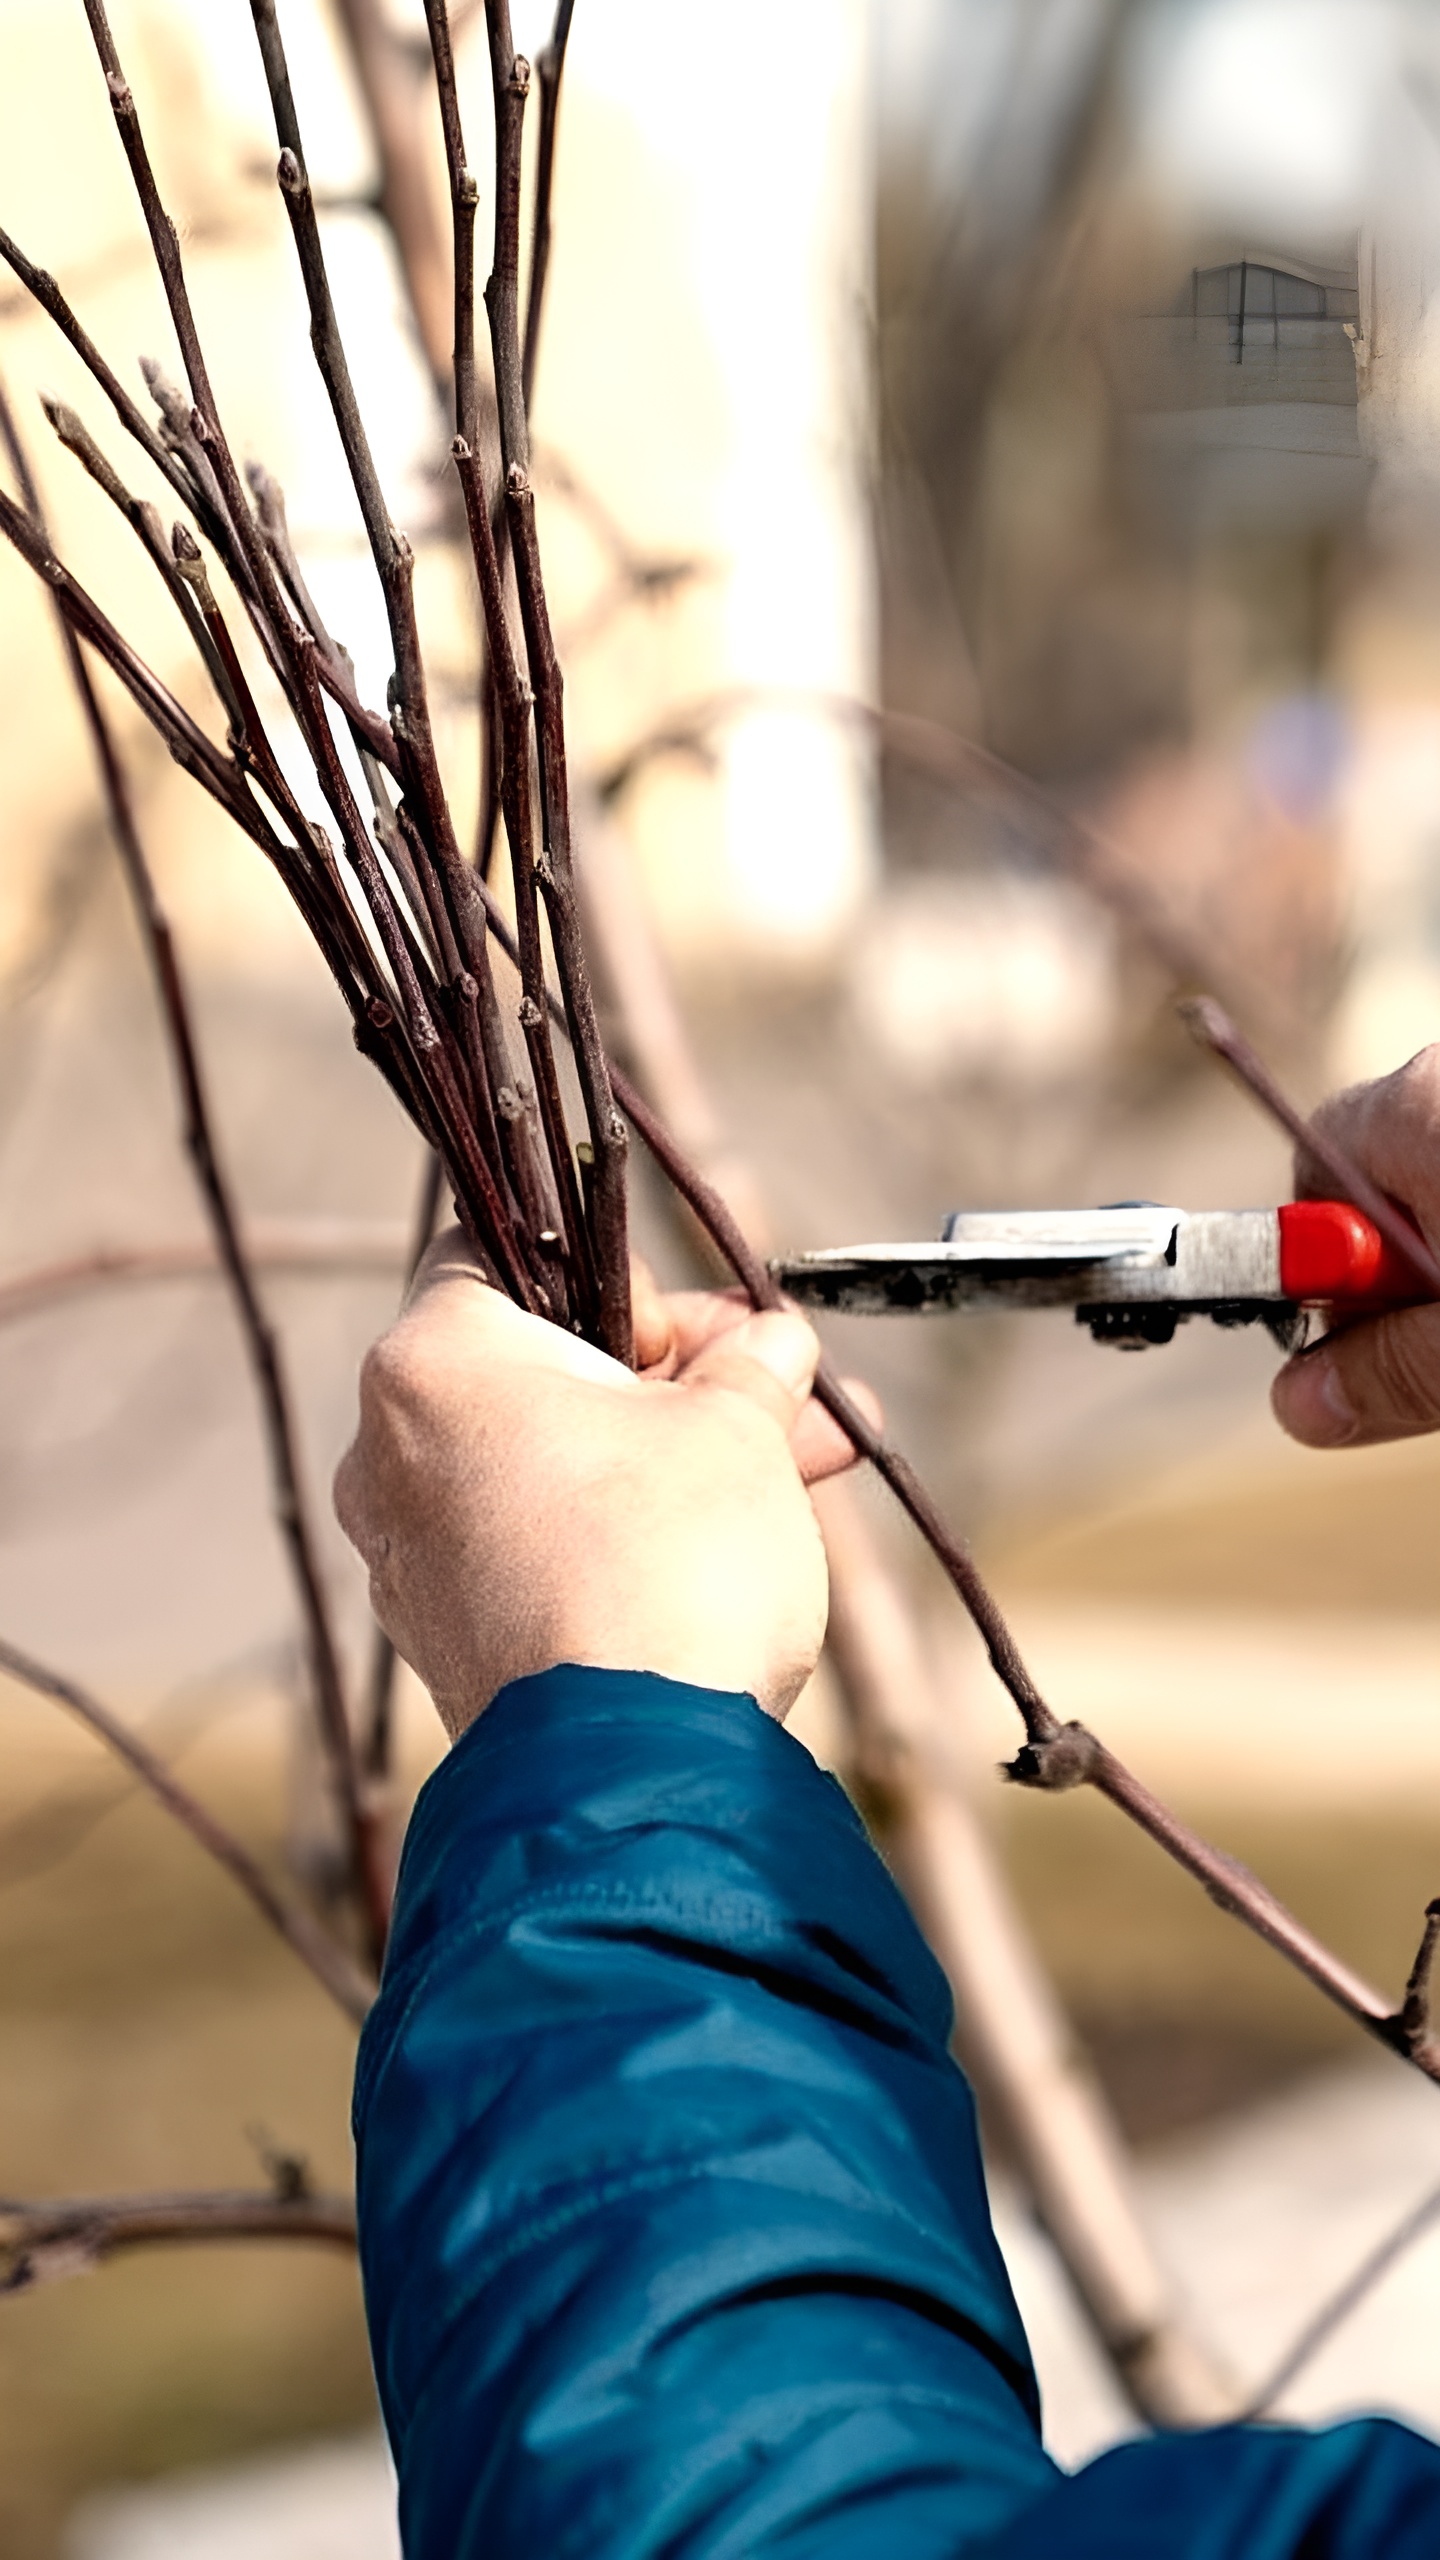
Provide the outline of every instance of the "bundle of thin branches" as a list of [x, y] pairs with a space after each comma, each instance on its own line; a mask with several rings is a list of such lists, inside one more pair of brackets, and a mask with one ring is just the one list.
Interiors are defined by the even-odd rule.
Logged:
[[[518, 1068], [492, 967], [485, 902], [459, 846], [438, 761], [412, 593], [413, 554], [385, 504], [339, 331], [274, 2], [253, 0], [253, 15], [280, 144], [278, 174], [308, 301], [312, 338], [384, 599], [394, 663], [386, 718], [359, 702], [350, 657], [323, 625], [291, 546], [279, 486], [253, 463], [245, 487], [219, 412], [192, 310], [176, 229], [165, 208], [102, 0], [85, 7], [180, 347], [188, 391], [144, 367], [157, 415], [148, 420], [115, 379], [55, 285], [6, 240], [3, 252], [104, 387], [122, 424], [164, 476], [185, 510], [167, 541], [156, 509], [135, 496], [72, 409], [46, 404], [55, 430], [132, 525], [182, 616], [227, 727], [223, 747], [207, 735], [64, 568], [28, 508], [0, 498], [2, 530], [51, 585], [71, 629], [106, 662], [176, 756], [267, 855], [297, 903], [349, 1006], [358, 1039], [443, 1161], [463, 1220], [490, 1276], [522, 1306], [579, 1330], [623, 1360], [630, 1356], [624, 1124], [614, 1103], [584, 960], [573, 881], [561, 682], [542, 578], [530, 481], [519, 293], [522, 122], [530, 73], [513, 48], [505, 5], [488, 10], [496, 127], [495, 257], [487, 293], [499, 453], [498, 487], [487, 488], [480, 458], [473, 248], [478, 191], [467, 167], [444, 0], [427, 7], [455, 212], [454, 459], [470, 531], [502, 743], [500, 794], [512, 870], [522, 985], [517, 1017], [529, 1074]], [[261, 648], [311, 763], [329, 828], [303, 808], [263, 722], [213, 582], [208, 547]], [[577, 1074], [587, 1137], [571, 1144], [547, 1000], [547, 939]], [[521, 627], [512, 631], [507, 596], [507, 553]]]

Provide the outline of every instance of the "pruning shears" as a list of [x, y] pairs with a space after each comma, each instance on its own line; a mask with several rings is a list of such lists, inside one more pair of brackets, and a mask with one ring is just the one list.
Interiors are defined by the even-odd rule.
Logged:
[[1423, 1297], [1414, 1274], [1367, 1216], [1347, 1202], [1320, 1199], [1258, 1209], [1191, 1212], [1150, 1202], [1126, 1202], [1093, 1209], [952, 1213], [937, 1242], [864, 1244], [809, 1253], [770, 1266], [782, 1289], [802, 1306], [867, 1314], [1070, 1307], [1097, 1340], [1131, 1350], [1171, 1340], [1179, 1324], [1201, 1315], [1226, 1328], [1261, 1322], [1287, 1350], [1302, 1337], [1311, 1310], [1378, 1311]]

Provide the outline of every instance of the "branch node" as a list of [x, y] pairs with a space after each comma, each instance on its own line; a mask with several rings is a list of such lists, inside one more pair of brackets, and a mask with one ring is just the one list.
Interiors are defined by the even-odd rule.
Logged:
[[1010, 1782], [1047, 1792], [1064, 1792], [1091, 1781], [1098, 1765], [1102, 1746], [1091, 1732], [1077, 1721], [1068, 1721], [1047, 1738], [1026, 1741], [1012, 1762], [1002, 1764], [1002, 1773]]
[[1430, 2022], [1430, 1976], [1437, 1945], [1440, 1940], [1440, 1898], [1433, 1898], [1427, 1906], [1421, 1942], [1407, 1982], [1405, 1995], [1398, 2021], [1400, 2037], [1405, 2049], [1413, 2053], [1428, 2037]]

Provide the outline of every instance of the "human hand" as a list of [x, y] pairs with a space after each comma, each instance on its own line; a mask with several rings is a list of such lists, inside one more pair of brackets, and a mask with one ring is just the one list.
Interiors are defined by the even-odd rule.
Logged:
[[[1420, 1434], [1440, 1427], [1440, 1304], [1407, 1308], [1345, 1325], [1287, 1363], [1274, 1380], [1271, 1400], [1278, 1419], [1291, 1437], [1316, 1449], [1353, 1446]], [[1331, 1138], [1411, 1215], [1433, 1250], [1440, 1246], [1440, 1046], [1430, 1046], [1389, 1076], [1351, 1088], [1324, 1103], [1315, 1118]], [[1302, 1155], [1296, 1160], [1296, 1197], [1334, 1196], [1334, 1179]]]
[[399, 1320], [370, 1351], [361, 1374], [359, 1433], [335, 1476], [336, 1512], [369, 1568], [374, 1614], [429, 1690], [453, 1739], [507, 1682], [563, 1661], [657, 1672], [708, 1687], [749, 1692], [776, 1717], [788, 1711], [818, 1657], [829, 1600], [823, 1546], [805, 1486], [854, 1462], [850, 1442], [809, 1395], [820, 1346], [809, 1323], [794, 1313], [751, 1314], [742, 1302], [712, 1293], [660, 1294], [642, 1265], [633, 1272], [638, 1375], [490, 1289], [457, 1229], [430, 1248]]

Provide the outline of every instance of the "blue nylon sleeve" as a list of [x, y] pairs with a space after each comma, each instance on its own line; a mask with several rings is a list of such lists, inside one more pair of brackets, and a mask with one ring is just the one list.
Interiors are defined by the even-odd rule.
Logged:
[[988, 2218], [970, 2094], [946, 2052], [950, 2015], [946, 1986], [843, 1794], [753, 1701], [634, 1675], [563, 1667], [505, 1690], [422, 1791], [406, 1842], [384, 1985], [362, 2040], [355, 2099], [362, 2268], [380, 2396], [397, 2461], [407, 2560], [896, 2560], [1076, 2560], [1164, 2551], [1168, 2560], [1418, 2559], [1421, 2542], [1313, 2539], [1350, 2515], [1429, 2517], [1428, 2554], [1440, 2553], [1440, 2453], [1379, 2424], [1316, 2438], [1241, 2430], [1128, 2446], [1066, 2483], [1041, 2450], [1032, 2364]]

